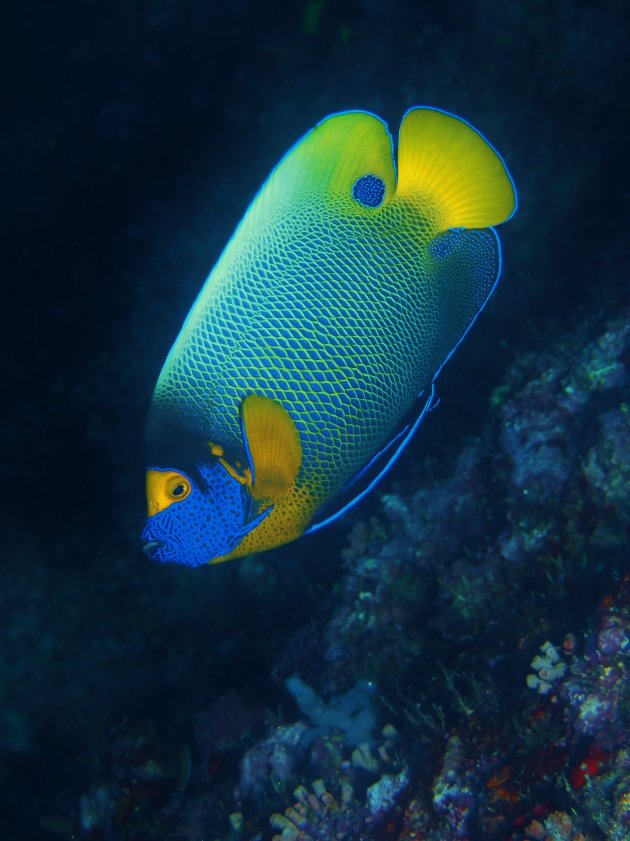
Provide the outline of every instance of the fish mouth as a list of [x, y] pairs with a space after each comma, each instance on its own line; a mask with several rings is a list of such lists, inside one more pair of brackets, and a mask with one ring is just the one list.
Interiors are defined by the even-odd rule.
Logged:
[[160, 550], [164, 548], [165, 544], [163, 541], [157, 540], [147, 540], [143, 545], [143, 552], [152, 560], [156, 560]]

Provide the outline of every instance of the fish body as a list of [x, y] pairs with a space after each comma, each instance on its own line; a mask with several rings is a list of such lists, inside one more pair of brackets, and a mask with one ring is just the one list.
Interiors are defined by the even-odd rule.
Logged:
[[192, 565], [225, 560], [281, 545], [334, 516], [336, 500], [357, 498], [395, 458], [431, 402], [433, 381], [490, 296], [501, 270], [500, 244], [492, 226], [510, 217], [517, 205], [513, 183], [500, 156], [469, 124], [442, 111], [418, 107], [408, 112], [402, 123], [396, 172], [390, 136], [383, 121], [367, 112], [347, 112], [324, 119], [285, 156], [262, 187], [207, 280], [165, 362], [153, 396], [148, 427], [150, 463], [147, 475], [148, 519], [143, 538], [150, 556]]

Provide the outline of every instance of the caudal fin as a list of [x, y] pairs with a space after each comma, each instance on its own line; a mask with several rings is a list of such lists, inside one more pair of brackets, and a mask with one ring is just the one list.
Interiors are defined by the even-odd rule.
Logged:
[[422, 107], [409, 110], [402, 122], [399, 139], [397, 196], [422, 198], [423, 204], [435, 207], [441, 231], [451, 228], [485, 228], [505, 222], [515, 211], [517, 202], [514, 184], [501, 157], [491, 145], [467, 122], [443, 111]]

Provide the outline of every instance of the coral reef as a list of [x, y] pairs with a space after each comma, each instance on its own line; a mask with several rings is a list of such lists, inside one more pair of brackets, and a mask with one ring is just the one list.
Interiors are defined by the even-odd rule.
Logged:
[[302, 712], [311, 720], [313, 727], [309, 735], [312, 740], [322, 733], [332, 730], [341, 731], [344, 735], [344, 743], [352, 748], [372, 741], [372, 732], [376, 723], [371, 701], [376, 688], [366, 681], [359, 681], [354, 687], [330, 700], [326, 705], [312, 688], [305, 684], [299, 677], [294, 675], [285, 679], [285, 686], [295, 699]]
[[461, 841], [482, 837], [494, 841], [622, 841], [628, 836], [630, 815], [630, 577], [623, 575], [630, 502], [621, 489], [629, 466], [626, 358], [630, 349], [630, 314], [622, 313], [605, 323], [586, 322], [557, 342], [552, 354], [521, 359], [492, 397], [484, 435], [467, 441], [448, 469], [425, 465], [424, 478], [385, 493], [374, 516], [354, 524], [344, 556], [342, 576], [316, 619], [296, 631], [277, 654], [273, 675], [280, 692], [278, 709], [262, 711], [231, 692], [200, 713], [188, 740], [160, 740], [151, 725], [113, 733], [108, 770], [79, 799], [74, 830], [80, 837], [117, 841], [122, 815], [126, 838], [158, 836], [167, 826], [173, 839], [208, 837], [215, 841], [351, 841], [358, 839]]
[[[3, 100], [3, 432], [0, 448], [3, 583], [0, 593], [0, 799], [3, 837], [28, 841], [271, 841], [273, 835], [368, 841], [559, 841], [626, 841], [630, 833], [627, 619], [630, 450], [626, 195], [627, 120], [627, 3], [525, 0], [413, 3], [408, 0], [290, 0], [177, 3], [155, 0], [147, 3], [8, 3], [2, 17], [9, 82]], [[478, 326], [437, 381], [441, 402], [381, 487], [335, 525], [284, 549], [193, 573], [150, 566], [137, 545], [143, 514], [143, 431], [151, 387], [201, 283], [259, 185], [287, 147], [326, 114], [356, 107], [379, 113], [395, 129], [408, 106], [442, 107], [471, 121], [503, 152], [519, 192], [519, 212], [503, 234], [504, 275]], [[294, 674], [314, 693], [314, 716], [300, 706], [284, 682]], [[335, 702], [366, 681], [373, 687], [345, 717], [335, 715]]]

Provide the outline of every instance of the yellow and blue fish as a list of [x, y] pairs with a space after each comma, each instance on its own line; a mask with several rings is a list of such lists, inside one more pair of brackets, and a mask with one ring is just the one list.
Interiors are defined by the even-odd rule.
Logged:
[[351, 111], [326, 117], [287, 153], [261, 188], [207, 280], [167, 358], [155, 388], [148, 422], [147, 521], [142, 538], [149, 557], [193, 566], [224, 561], [282, 545], [333, 520], [363, 496], [398, 457], [433, 401], [433, 382], [491, 295], [501, 270], [500, 243], [494, 227], [516, 211], [516, 190], [503, 160], [483, 136], [463, 120], [440, 110], [421, 107], [408, 110], [401, 125], [396, 168], [391, 137], [385, 123], [369, 112]]

